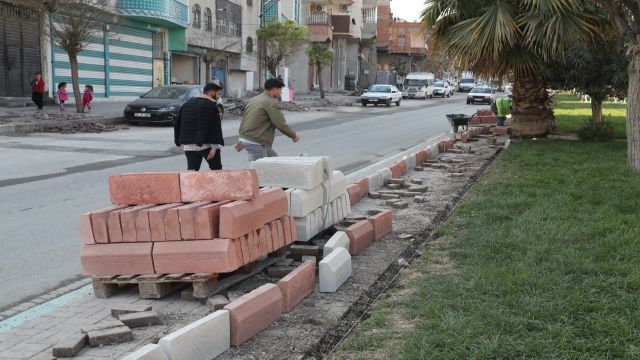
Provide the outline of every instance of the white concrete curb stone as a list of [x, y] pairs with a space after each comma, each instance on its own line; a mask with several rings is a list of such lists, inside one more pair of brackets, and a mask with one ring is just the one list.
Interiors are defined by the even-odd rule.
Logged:
[[351, 257], [347, 249], [339, 247], [334, 250], [319, 263], [319, 292], [329, 292], [331, 293], [337, 291], [344, 282], [350, 277], [352, 272], [351, 263]]
[[390, 169], [389, 168], [386, 168], [379, 170], [377, 173], [381, 175], [382, 179], [382, 186], [386, 185], [386, 182], [390, 179], [392, 178], [392, 173]]
[[342, 172], [338, 171], [333, 171], [332, 176], [329, 184], [328, 180], [323, 182], [322, 186], [323, 186], [325, 192], [330, 192], [327, 200], [330, 202], [336, 199], [346, 191], [347, 183], [346, 178]]
[[372, 192], [382, 187], [383, 185], [383, 181], [382, 174], [378, 173], [377, 173], [370, 175], [367, 177], [369, 186], [369, 192]]
[[266, 187], [296, 188], [303, 189], [312, 189], [320, 185], [325, 178], [324, 172], [325, 164], [331, 162], [321, 157], [267, 157], [250, 163], [250, 167], [256, 170], [259, 180], [261, 186]]
[[323, 249], [323, 258], [325, 258], [334, 250], [338, 248], [344, 248], [348, 250], [350, 241], [346, 233], [342, 231], [338, 231], [333, 235], [325, 245]]
[[290, 192], [289, 215], [296, 217], [304, 217], [323, 205], [323, 188], [319, 186], [312, 189], [304, 190], [306, 189], [295, 189]]
[[407, 165], [409, 170], [413, 170], [416, 166], [416, 158], [415, 153], [413, 154], [411, 154], [406, 157]]
[[133, 352], [129, 354], [120, 360], [169, 360], [162, 347], [156, 344], [148, 344]]
[[230, 348], [230, 327], [229, 312], [226, 310], [219, 310], [160, 339], [158, 343], [163, 349], [171, 360], [211, 360], [224, 352]]

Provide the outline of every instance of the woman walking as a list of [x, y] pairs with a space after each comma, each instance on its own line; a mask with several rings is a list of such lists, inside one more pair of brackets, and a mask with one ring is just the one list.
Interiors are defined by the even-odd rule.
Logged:
[[39, 110], [43, 109], [44, 101], [44, 93], [45, 83], [42, 78], [42, 74], [38, 72], [39, 73], [35, 73], [33, 80], [31, 81], [32, 91], [32, 100], [37, 106]]

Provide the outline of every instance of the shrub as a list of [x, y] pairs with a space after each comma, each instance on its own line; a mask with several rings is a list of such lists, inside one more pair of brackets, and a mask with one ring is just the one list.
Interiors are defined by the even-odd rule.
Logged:
[[609, 121], [604, 118], [601, 123], [596, 123], [592, 121], [587, 122], [583, 126], [578, 129], [577, 133], [579, 138], [583, 141], [606, 141], [611, 140], [614, 136], [614, 125]]

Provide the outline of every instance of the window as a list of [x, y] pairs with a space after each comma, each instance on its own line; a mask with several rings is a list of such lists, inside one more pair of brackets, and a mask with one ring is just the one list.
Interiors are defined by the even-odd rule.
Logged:
[[405, 47], [405, 37], [404, 35], [400, 35], [397, 40], [397, 46], [402, 48]]
[[205, 18], [205, 20], [204, 18], [205, 23], [204, 27], [206, 31], [212, 31], [212, 14], [211, 9], [207, 7], [204, 14]]
[[201, 9], [199, 5], [195, 4], [192, 9], [192, 26], [195, 28], [200, 29], [201, 27]]
[[246, 41], [246, 52], [250, 54], [253, 53], [253, 39], [250, 37], [248, 37]]
[[227, 0], [216, 0], [216, 33], [223, 35], [238, 37], [241, 37], [242, 33], [242, 7]]

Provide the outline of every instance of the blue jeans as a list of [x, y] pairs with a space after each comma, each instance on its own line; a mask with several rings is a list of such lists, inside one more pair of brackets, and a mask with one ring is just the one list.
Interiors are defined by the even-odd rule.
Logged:
[[243, 147], [247, 151], [248, 155], [248, 159], [250, 162], [255, 161], [261, 158], [268, 157], [277, 157], [278, 155], [272, 148], [272, 147], [260, 144], [253, 144], [242, 142]]

